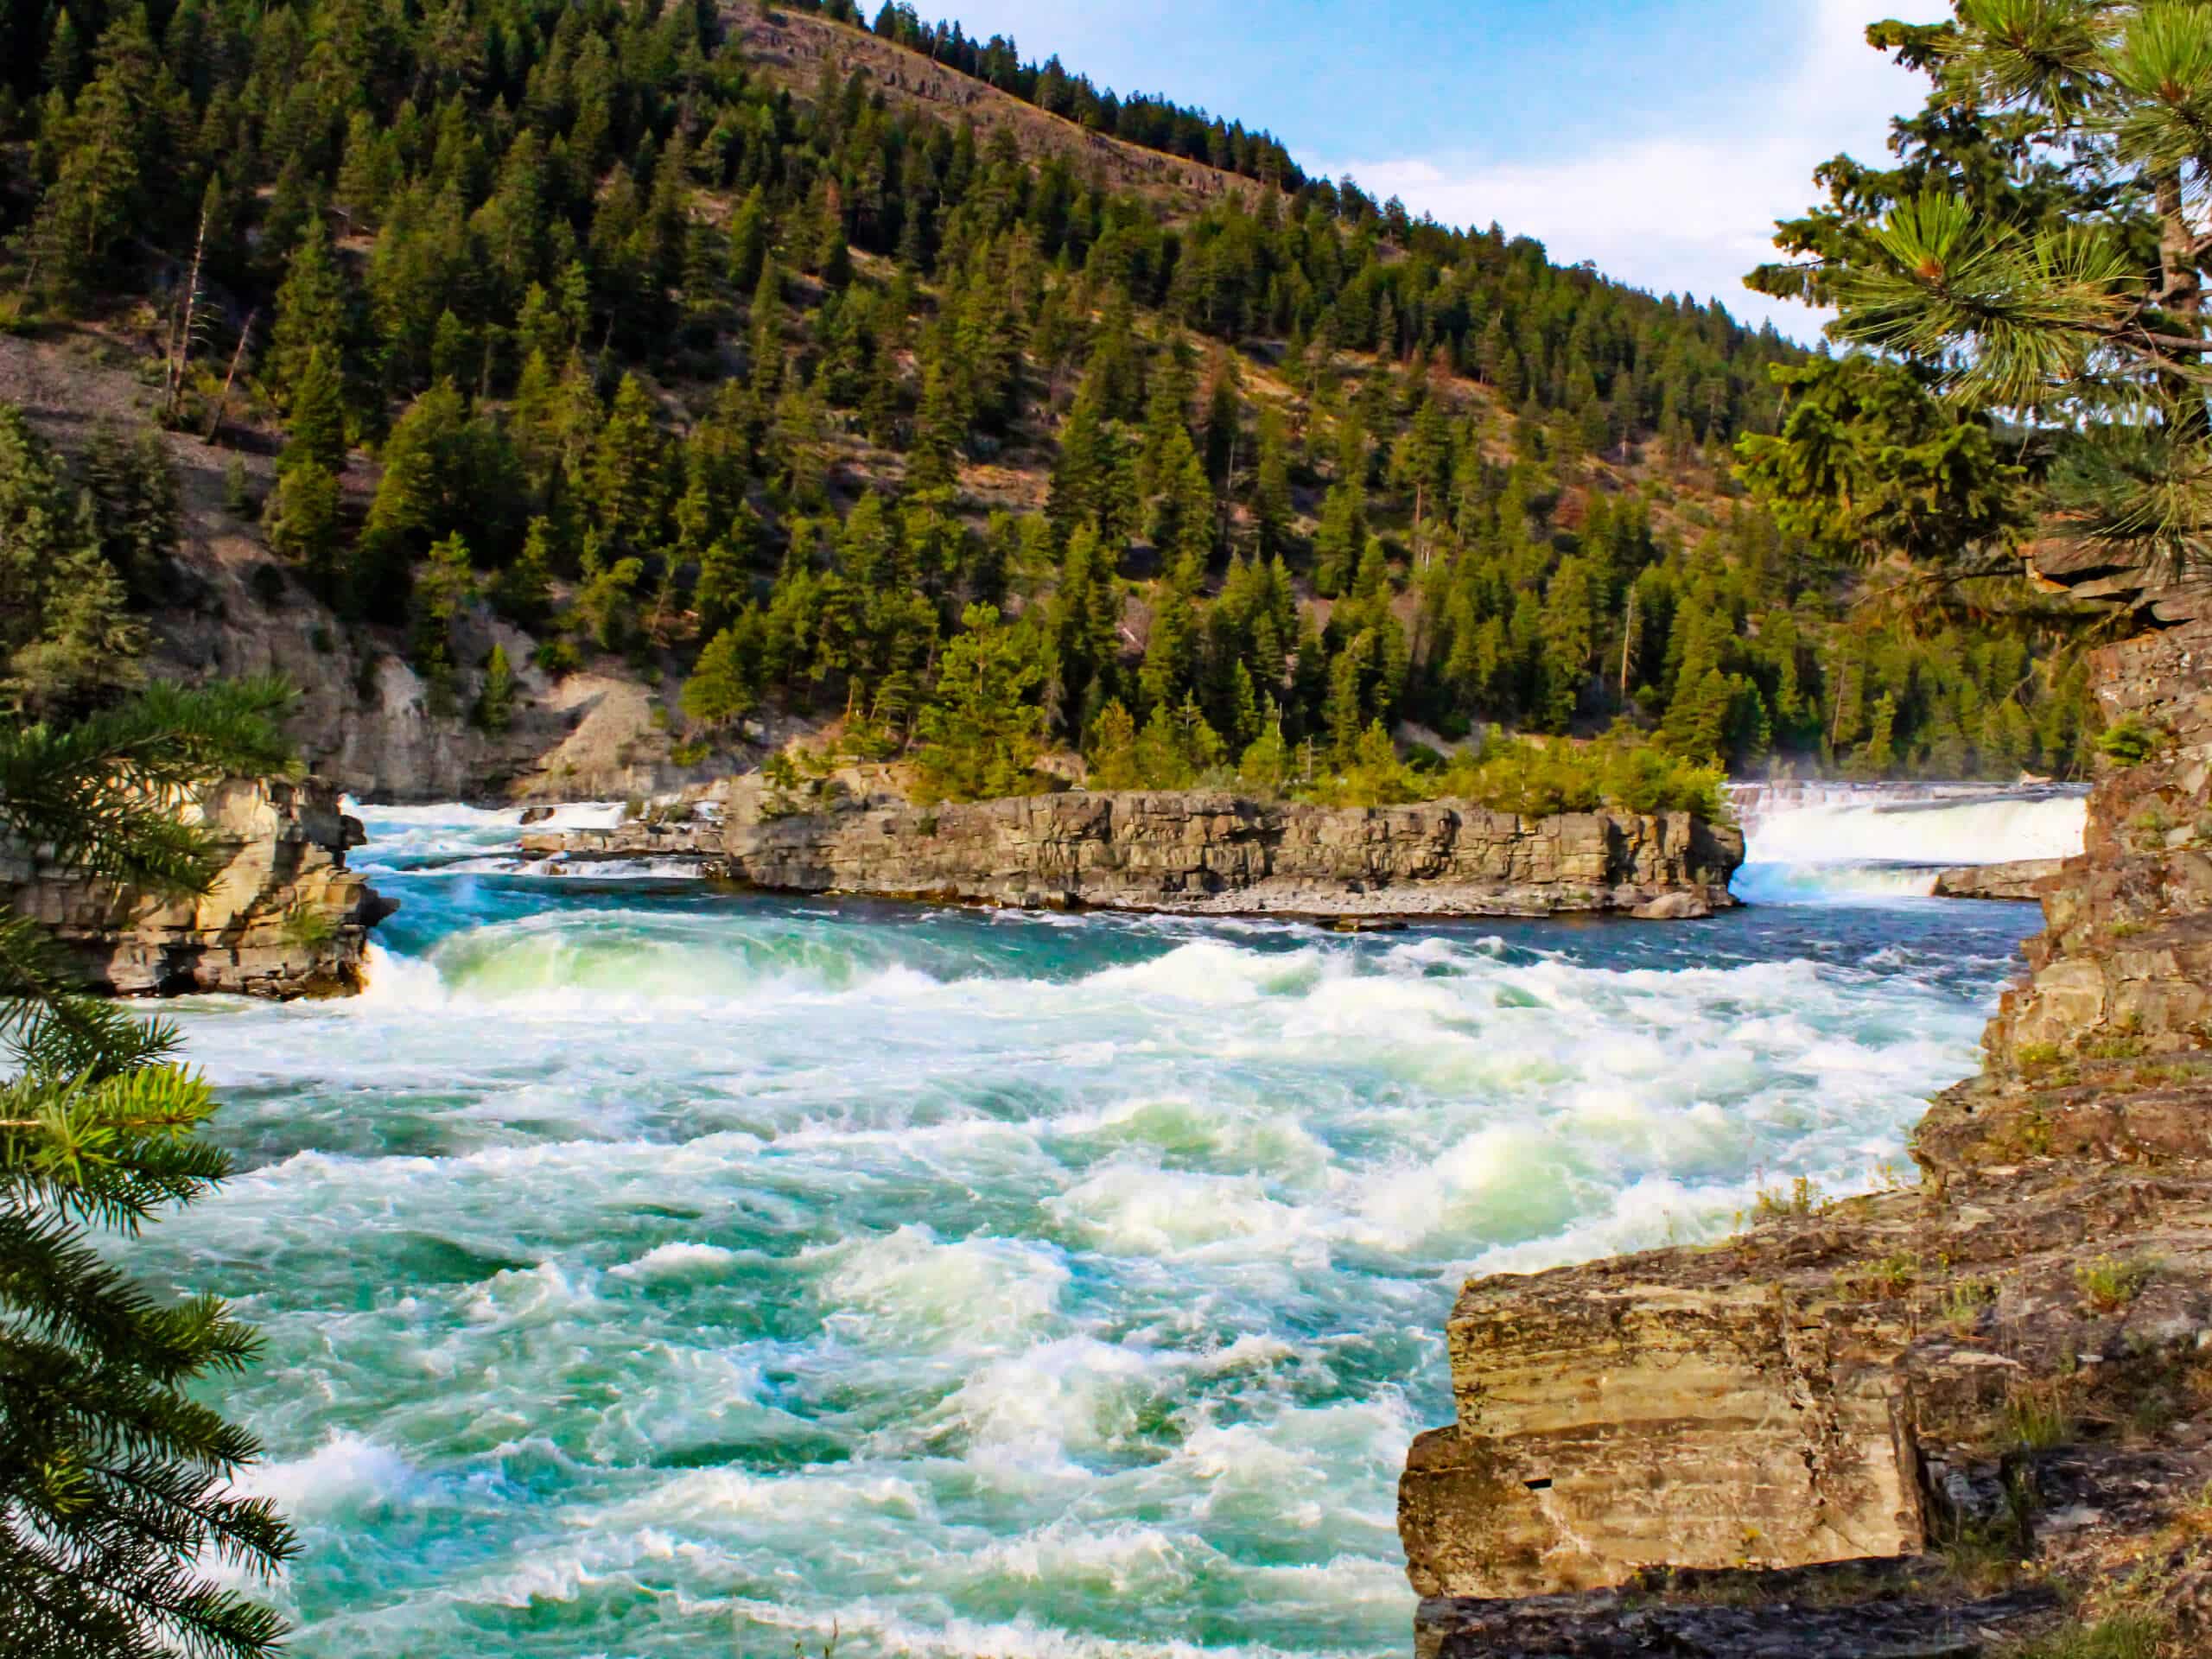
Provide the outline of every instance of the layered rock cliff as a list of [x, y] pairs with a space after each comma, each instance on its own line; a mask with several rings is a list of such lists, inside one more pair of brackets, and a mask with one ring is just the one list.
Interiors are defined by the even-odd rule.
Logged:
[[2060, 1625], [2132, 1632], [2133, 1644], [2077, 1650], [2151, 1655], [2212, 1652], [2212, 589], [2100, 567], [2090, 557], [2044, 575], [2127, 607], [2142, 631], [2094, 658], [2099, 695], [2117, 732], [2092, 800], [2087, 854], [2037, 879], [2049, 924], [1988, 1034], [1986, 1071], [1939, 1099], [1916, 1136], [1921, 1185], [1836, 1204], [1806, 1191], [1775, 1195], [1760, 1223], [1719, 1247], [1664, 1251], [1538, 1275], [1470, 1281], [1448, 1324], [1457, 1421], [1416, 1441], [1400, 1488], [1421, 1654], [1598, 1659], [1633, 1653], [1833, 1659], [2002, 1654]]
[[207, 893], [196, 898], [164, 902], [54, 868], [19, 850], [0, 849], [0, 901], [47, 925], [73, 951], [91, 988], [126, 997], [225, 991], [281, 998], [350, 994], [359, 989], [369, 931], [396, 906], [371, 890], [365, 876], [346, 868], [345, 852], [364, 840], [360, 823], [342, 814], [336, 786], [321, 779], [236, 780], [213, 788], [185, 812], [213, 842], [223, 867]]
[[1450, 803], [1359, 810], [1268, 803], [1210, 793], [1066, 793], [930, 808], [868, 799], [849, 810], [778, 814], [760, 810], [757, 791], [732, 791], [715, 822], [675, 826], [632, 823], [616, 830], [525, 838], [525, 851], [581, 861], [691, 855], [709, 860], [723, 877], [773, 891], [868, 894], [1023, 907], [1359, 918], [1624, 912], [1667, 918], [1703, 915], [1731, 904], [1726, 882], [1744, 857], [1741, 836], [1688, 815], [1580, 814], [1529, 820]]

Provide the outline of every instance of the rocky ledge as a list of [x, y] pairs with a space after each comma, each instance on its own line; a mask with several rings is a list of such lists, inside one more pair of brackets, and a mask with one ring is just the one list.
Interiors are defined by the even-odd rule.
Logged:
[[1964, 899], [2031, 902], [2041, 900], [2045, 891], [2044, 884], [2062, 876], [2069, 861], [2062, 859], [2040, 859], [1958, 868], [1940, 872], [1934, 883], [1933, 896]]
[[2082, 563], [2044, 575], [2130, 607], [2144, 631], [2092, 659], [2109, 719], [2134, 729], [2092, 795], [2088, 854], [2036, 879], [2049, 924], [1987, 1036], [1985, 1072], [1939, 1098], [1915, 1136], [1919, 1183], [1837, 1203], [1802, 1189], [1770, 1194], [1743, 1234], [1725, 1243], [1465, 1285], [1447, 1327], [1457, 1421], [1416, 1440], [1402, 1481], [1400, 1514], [1424, 1659], [1607, 1659], [1631, 1654], [1868, 1659], [2049, 1651], [2158, 1656], [2212, 1653], [2212, 592]]
[[1360, 810], [1278, 804], [1207, 793], [1063, 793], [957, 805], [914, 806], [863, 791], [848, 810], [784, 814], [764, 809], [756, 788], [728, 792], [712, 820], [683, 824], [632, 822], [613, 830], [525, 836], [524, 851], [582, 866], [610, 860], [696, 857], [724, 878], [766, 890], [918, 899], [1016, 907], [1278, 916], [1343, 920], [1617, 912], [1653, 918], [1701, 918], [1732, 903], [1726, 885], [1745, 855], [1740, 835], [1689, 815], [1579, 814], [1531, 820], [1446, 802]]
[[30, 857], [0, 851], [0, 901], [48, 926], [76, 954], [89, 987], [107, 994], [136, 996], [227, 992], [278, 998], [346, 995], [359, 990], [369, 930], [397, 906], [372, 892], [363, 875], [346, 868], [345, 854], [365, 839], [359, 822], [341, 813], [336, 786], [313, 778], [232, 781], [216, 786], [187, 810], [213, 842], [223, 866], [206, 894], [167, 903], [48, 867]]

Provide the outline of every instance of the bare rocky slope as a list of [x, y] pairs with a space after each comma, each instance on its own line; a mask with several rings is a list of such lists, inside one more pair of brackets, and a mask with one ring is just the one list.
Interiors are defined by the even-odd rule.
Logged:
[[1732, 904], [1726, 884], [1745, 855], [1741, 835], [1688, 815], [1572, 814], [1531, 821], [1448, 802], [1370, 810], [1259, 802], [1224, 794], [1069, 792], [958, 805], [916, 806], [858, 775], [842, 810], [779, 811], [750, 778], [719, 791], [702, 820], [526, 837], [524, 851], [577, 863], [677, 856], [698, 859], [721, 877], [767, 890], [918, 898], [1017, 907], [1272, 915], [1334, 919], [1618, 912], [1670, 920], [1706, 915]]
[[234, 781], [216, 786], [187, 809], [224, 861], [209, 891], [196, 899], [164, 902], [53, 868], [23, 849], [0, 849], [0, 904], [46, 925], [74, 954], [92, 989], [126, 996], [226, 992], [282, 998], [347, 995], [361, 988], [369, 931], [397, 906], [369, 888], [365, 876], [346, 868], [346, 852], [364, 840], [360, 823], [341, 814], [337, 788], [325, 779]]
[[2212, 1652], [2212, 590], [2082, 559], [2041, 561], [2040, 575], [2132, 609], [2142, 632], [2096, 657], [2098, 692], [2113, 722], [2135, 721], [2149, 758], [2107, 764], [2092, 798], [2088, 851], [2041, 883], [2049, 927], [2028, 949], [2031, 972], [1989, 1029], [1986, 1071], [1940, 1097], [1916, 1135], [1920, 1185], [1834, 1204], [1802, 1192], [1777, 1196], [1765, 1219], [1731, 1242], [1466, 1285], [1448, 1325], [1457, 1421], [1417, 1440], [1401, 1485], [1401, 1518], [1424, 1656], [1605, 1659], [1631, 1654], [1844, 1659], [2001, 1654], [2061, 1624], [2132, 1630], [2136, 1646], [2065, 1649], [2145, 1655]]

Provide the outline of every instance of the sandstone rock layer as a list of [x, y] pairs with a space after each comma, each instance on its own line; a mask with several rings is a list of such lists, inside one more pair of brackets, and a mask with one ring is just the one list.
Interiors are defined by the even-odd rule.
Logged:
[[728, 878], [768, 890], [907, 897], [1012, 906], [1354, 918], [1638, 912], [1679, 918], [1707, 915], [1731, 904], [1726, 883], [1744, 856], [1741, 836], [1687, 814], [1644, 817], [1605, 812], [1529, 820], [1449, 803], [1363, 810], [1260, 803], [1224, 794], [1071, 792], [934, 808], [871, 803], [852, 810], [781, 815], [759, 812], [741, 797], [719, 823], [671, 827], [646, 824], [524, 839], [526, 852], [582, 861], [691, 855], [709, 861]]
[[234, 781], [218, 785], [187, 810], [213, 843], [223, 867], [208, 892], [194, 899], [162, 902], [57, 869], [24, 854], [0, 852], [0, 899], [48, 926], [76, 955], [91, 988], [126, 997], [227, 991], [276, 998], [343, 995], [359, 990], [369, 930], [395, 906], [369, 888], [365, 877], [346, 868], [345, 853], [363, 840], [362, 825], [340, 812], [337, 788], [321, 779]]
[[1978, 874], [1955, 888], [2041, 896], [2048, 925], [1986, 1037], [1986, 1070], [1939, 1098], [1915, 1135], [1922, 1184], [1838, 1204], [1803, 1191], [1774, 1195], [1754, 1225], [1730, 1243], [1466, 1285], [1447, 1330], [1458, 1420], [1415, 1442], [1402, 1484], [1400, 1513], [1424, 1656], [1593, 1659], [1643, 1652], [1865, 1659], [1997, 1654], [2051, 1627], [2065, 1595], [2126, 1594], [2173, 1638], [2159, 1652], [2212, 1652], [2212, 1558], [2198, 1543], [2212, 1523], [2212, 593], [2084, 561], [2053, 578], [2132, 608], [2144, 632], [2094, 658], [2094, 681], [2117, 741], [2093, 792], [2087, 854], [2053, 868]]

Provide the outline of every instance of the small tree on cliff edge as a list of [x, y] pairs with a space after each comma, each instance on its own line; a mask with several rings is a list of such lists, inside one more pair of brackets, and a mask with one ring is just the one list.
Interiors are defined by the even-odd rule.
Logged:
[[[1876, 24], [1869, 40], [1935, 83], [1927, 109], [1895, 124], [1896, 168], [1878, 171], [1840, 156], [1819, 172], [1829, 204], [1781, 227], [1778, 246], [1810, 259], [1755, 272], [1753, 287], [1837, 306], [1836, 336], [1893, 355], [1963, 411], [2030, 417], [2052, 448], [2044, 534], [2102, 543], [2123, 562], [2199, 566], [2212, 546], [2212, 345], [2204, 309], [2212, 238], [2203, 229], [2202, 204], [2212, 182], [2212, 7], [2161, 0], [1955, 0], [1955, 20], [1937, 25]], [[1904, 506], [1923, 512], [1957, 487], [1961, 450], [1936, 443], [1940, 430], [1898, 438], [1896, 422], [1863, 422], [1857, 458], [1833, 454], [1853, 427], [1827, 420], [1784, 429], [1799, 455], [1748, 455], [1797, 492], [1862, 499], [1866, 490], [1846, 488], [1867, 458], [1887, 468], [1897, 447], [1920, 445], [1922, 486]]]
[[[185, 1652], [233, 1659], [270, 1652], [283, 1634], [277, 1614], [202, 1575], [213, 1560], [269, 1573], [295, 1551], [292, 1534], [268, 1502], [234, 1495], [232, 1478], [258, 1452], [255, 1440], [187, 1395], [194, 1381], [241, 1368], [255, 1356], [258, 1338], [211, 1296], [168, 1304], [135, 1283], [87, 1238], [95, 1226], [131, 1234], [164, 1205], [192, 1201], [226, 1176], [228, 1157], [194, 1135], [215, 1105], [207, 1084], [175, 1063], [176, 1030], [77, 993], [68, 963], [44, 928], [10, 909], [0, 915], [0, 1625], [9, 1653], [51, 1659], [143, 1659]], [[163, 686], [69, 728], [34, 725], [0, 730], [0, 841], [36, 849], [63, 868], [170, 898], [206, 890], [217, 869], [206, 841], [177, 811], [190, 790], [229, 774], [270, 772], [289, 760], [274, 721], [289, 694], [264, 683], [194, 691]]]

